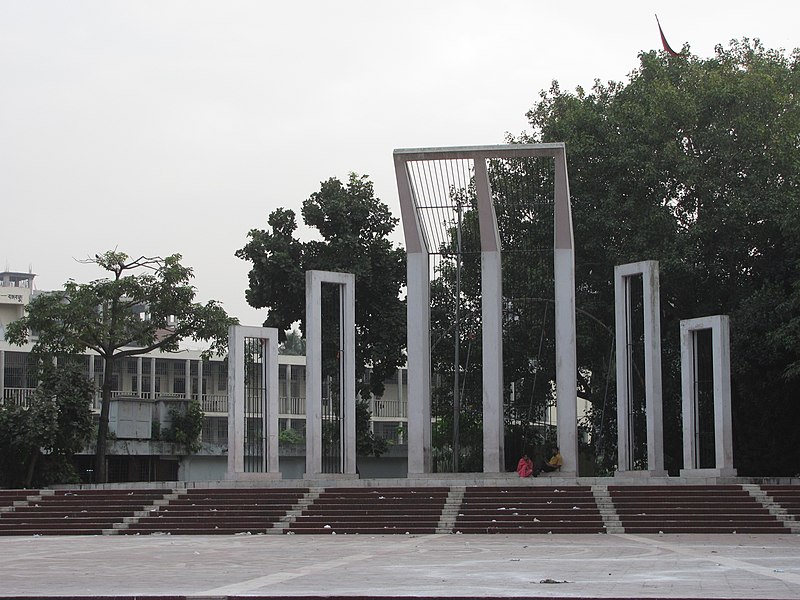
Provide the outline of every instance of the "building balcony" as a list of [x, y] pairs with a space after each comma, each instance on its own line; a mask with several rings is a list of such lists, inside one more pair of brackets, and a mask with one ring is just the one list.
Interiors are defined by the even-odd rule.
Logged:
[[[379, 399], [371, 398], [369, 402], [373, 420], [407, 420], [407, 402], [395, 399]], [[138, 391], [134, 390], [114, 390], [111, 394], [112, 400], [121, 398], [130, 399], [138, 398], [155, 401], [168, 402], [179, 402], [188, 400], [186, 393]], [[212, 416], [228, 416], [228, 394], [203, 394], [199, 397], [194, 393], [190, 399], [200, 402], [202, 411], [206, 414]], [[306, 397], [297, 396], [287, 397], [279, 397], [279, 418], [304, 418], [306, 414]], [[34, 395], [36, 388], [20, 388], [4, 387], [2, 395], [2, 403], [18, 405], [27, 407]], [[102, 397], [99, 391], [95, 395], [93, 408], [99, 411]]]
[[25, 407], [29, 406], [30, 402], [34, 395], [36, 388], [12, 388], [7, 387], [3, 388], [2, 401], [3, 404], [16, 405]]
[[370, 398], [370, 408], [373, 419], [407, 419], [407, 402], [399, 400], [380, 399]]

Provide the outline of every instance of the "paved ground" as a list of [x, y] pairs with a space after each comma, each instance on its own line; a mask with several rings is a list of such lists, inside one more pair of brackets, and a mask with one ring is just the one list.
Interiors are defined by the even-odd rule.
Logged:
[[165, 536], [21, 537], [0, 538], [0, 596], [175, 595], [194, 597], [263, 596], [297, 596], [540, 597], [653, 598], [747, 598], [800, 599], [800, 535], [597, 535], [570, 535], [288, 536]]

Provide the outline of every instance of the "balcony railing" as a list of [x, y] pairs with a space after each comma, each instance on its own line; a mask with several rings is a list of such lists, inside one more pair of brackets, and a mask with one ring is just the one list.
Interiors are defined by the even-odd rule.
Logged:
[[17, 405], [25, 407], [29, 406], [30, 402], [34, 395], [36, 388], [13, 388], [5, 387], [3, 390], [3, 403]]
[[[370, 409], [374, 418], [395, 419], [407, 419], [407, 403], [396, 399], [374, 399], [370, 399]], [[150, 399], [158, 401], [181, 401], [186, 399], [185, 393], [161, 392], [155, 392], [154, 398], [149, 391], [144, 391], [140, 394], [136, 391], [114, 390], [111, 398], [137, 398]], [[279, 414], [284, 417], [301, 416], [306, 416], [306, 399], [302, 397], [279, 397]], [[209, 413], [228, 414], [228, 396], [224, 394], [203, 394], [199, 399], [203, 412]], [[2, 402], [19, 405], [27, 407], [35, 392], [35, 388], [13, 388], [5, 387], [3, 391]], [[99, 409], [101, 402], [101, 394], [99, 390], [95, 397], [94, 409]], [[197, 394], [193, 394], [193, 399], [198, 400]]]
[[374, 398], [370, 400], [370, 409], [374, 418], [407, 418], [407, 403], [399, 400], [375, 399]]
[[201, 406], [204, 413], [228, 413], [228, 399], [227, 395], [211, 394], [207, 394], [202, 396]]
[[290, 415], [297, 416], [306, 414], [305, 397], [281, 397], [279, 400], [279, 413], [283, 415]]

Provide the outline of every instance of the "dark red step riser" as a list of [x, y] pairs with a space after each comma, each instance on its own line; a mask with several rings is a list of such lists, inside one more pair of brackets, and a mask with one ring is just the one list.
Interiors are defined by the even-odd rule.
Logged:
[[6, 519], [31, 518], [35, 516], [54, 518], [77, 518], [89, 516], [107, 517], [118, 518], [116, 517], [133, 516], [135, 511], [131, 510], [115, 511], [105, 511], [85, 509], [78, 511], [42, 511], [34, 509], [35, 510], [16, 510], [0, 514], [0, 522]]
[[300, 535], [311, 534], [372, 535], [409, 534], [435, 534], [435, 528], [411, 528], [342, 528], [320, 529], [290, 529], [292, 533]]
[[397, 500], [393, 499], [362, 501], [345, 500], [333, 499], [315, 500], [313, 505], [322, 506], [357, 506], [361, 505], [376, 506], [395, 506], [399, 505], [418, 506], [442, 506], [447, 499], [441, 498], [436, 500]]
[[667, 526], [661, 527], [649, 527], [627, 526], [623, 525], [625, 533], [644, 534], [657, 534], [661, 533], [668, 534], [731, 534], [735, 533], [740, 534], [786, 534], [791, 533], [789, 529], [785, 528], [743, 527], [671, 527]]
[[604, 533], [604, 529], [600, 528], [596, 529], [590, 528], [580, 528], [570, 529], [558, 527], [553, 527], [549, 528], [538, 529], [526, 528], [511, 529], [489, 528], [475, 528], [457, 529], [457, 531], [463, 534], [593, 534]]
[[593, 502], [589, 503], [585, 502], [549, 503], [544, 502], [540, 503], [529, 503], [525, 502], [509, 503], [490, 502], [482, 503], [465, 502], [460, 505], [462, 509], [488, 513], [509, 510], [556, 510], [560, 511], [571, 510], [590, 510], [597, 509], [597, 505]]
[[398, 517], [375, 519], [364, 519], [357, 516], [353, 517], [343, 516], [339, 518], [316, 518], [310, 519], [299, 517], [295, 520], [291, 522], [291, 526], [306, 527], [314, 527], [328, 525], [332, 525], [335, 523], [346, 523], [372, 525], [377, 523], [383, 526], [402, 525], [404, 526], [415, 523], [427, 526], [433, 524], [435, 527], [440, 521], [439, 517], [422, 519], [415, 517]]
[[50, 536], [73, 535], [102, 535], [102, 530], [98, 529], [86, 530], [51, 530], [31, 530], [9, 531], [0, 531], [0, 536]]
[[124, 522], [125, 517], [114, 517], [104, 516], [94, 517], [93, 516], [80, 518], [80, 517], [66, 519], [62, 518], [40, 518], [36, 517], [24, 519], [0, 519], [0, 528], [5, 529], [17, 527], [23, 524], [28, 524], [38, 526], [71, 526], [70, 523], [102, 523], [107, 524]]
[[288, 510], [298, 502], [276, 503], [239, 503], [233, 502], [229, 503], [221, 502], [210, 502], [206, 503], [202, 502], [194, 503], [179, 503], [171, 502], [167, 505], [173, 509], [200, 509], [223, 508], [257, 508], [277, 510]]
[[276, 521], [219, 521], [199, 524], [195, 522], [183, 523], [147, 523], [133, 524], [126, 530], [135, 531], [154, 531], [177, 532], [187, 530], [192, 530], [197, 528], [212, 529], [233, 529], [240, 531], [258, 529], [269, 529], [274, 528]]
[[287, 511], [275, 510], [256, 510], [248, 511], [228, 510], [222, 509], [210, 511], [174, 510], [171, 509], [167, 510], [151, 511], [150, 516], [142, 518], [150, 518], [154, 515], [164, 515], [164, 517], [185, 518], [203, 518], [226, 517], [280, 517], [285, 516]]
[[431, 511], [398, 510], [394, 511], [374, 511], [362, 510], [322, 511], [315, 509], [312, 509], [302, 512], [302, 517], [307, 518], [319, 518], [348, 516], [370, 518], [384, 518], [396, 516], [426, 518], [434, 517], [439, 518], [442, 514], [441, 510]]

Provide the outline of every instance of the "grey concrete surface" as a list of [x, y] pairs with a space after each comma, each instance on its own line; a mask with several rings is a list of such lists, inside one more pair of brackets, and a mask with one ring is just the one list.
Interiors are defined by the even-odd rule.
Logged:
[[463, 596], [641, 598], [745, 598], [800, 599], [800, 536], [794, 535], [571, 535], [281, 536], [174, 536], [0, 537], [0, 596], [129, 595], [184, 595], [192, 597], [335, 595], [360, 597], [379, 595], [424, 596]]

